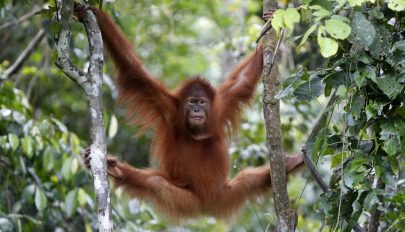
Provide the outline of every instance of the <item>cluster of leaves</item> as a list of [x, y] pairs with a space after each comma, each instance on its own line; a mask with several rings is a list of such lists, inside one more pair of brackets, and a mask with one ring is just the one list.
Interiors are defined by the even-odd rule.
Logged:
[[[94, 205], [91, 190], [85, 187], [90, 182], [87, 174], [80, 166], [80, 161], [78, 157], [82, 149], [81, 142], [75, 134], [68, 131], [65, 125], [55, 118], [49, 117], [36, 120], [32, 116], [32, 109], [22, 92], [14, 88], [12, 82], [2, 82], [0, 89], [0, 151], [1, 155], [0, 160], [0, 177], [3, 181], [0, 197], [2, 203], [0, 207], [0, 228], [4, 231], [11, 231], [18, 230], [27, 231], [39, 229], [54, 228], [59, 226], [67, 229], [80, 230], [84, 218], [88, 218]], [[74, 220], [70, 223], [62, 223], [60, 222]], [[76, 213], [83, 217], [73, 217]], [[91, 217], [88, 222], [92, 221]]]
[[[88, 137], [87, 107], [79, 88], [54, 67], [50, 43], [60, 28], [49, 18], [55, 7], [42, 11], [28, 20], [20, 22], [17, 19], [26, 12], [45, 3], [53, 5], [54, 1], [0, 1], [1, 18], [6, 22], [17, 22], [7, 30], [2, 32], [5, 36], [0, 39], [0, 44], [6, 45], [0, 53], [0, 72], [4, 71], [18, 56], [39, 29], [44, 28], [48, 36], [48, 43], [44, 40], [25, 62], [19, 72], [5, 81], [0, 82], [0, 177], [3, 181], [0, 185], [0, 231], [46, 231], [50, 230], [79, 231], [97, 230], [97, 217], [91, 179], [80, 164], [82, 145], [87, 143], [83, 138]], [[240, 53], [246, 49], [246, 33], [239, 39], [224, 31], [243, 33], [230, 27], [241, 28], [238, 24], [246, 23], [242, 18], [232, 22], [230, 15], [237, 14], [240, 10], [237, 2], [228, 5], [208, 4], [209, 0], [197, 4], [186, 1], [155, 1], [153, 5], [148, 2], [105, 2], [104, 9], [112, 15], [136, 46], [135, 50], [139, 53], [152, 73], [164, 76], [169, 86], [173, 86], [179, 82], [181, 78], [202, 73], [207, 69], [208, 57], [229, 50], [229, 44], [243, 44], [244, 48], [240, 48]], [[108, 76], [106, 76], [107, 83], [103, 98], [105, 106], [109, 137], [109, 151], [136, 166], [146, 165], [149, 141], [147, 137], [133, 139], [134, 128], [129, 129], [120, 121], [118, 130], [117, 120], [109, 115], [117, 114], [122, 122], [121, 111], [109, 113], [114, 107], [108, 84]], [[170, 223], [157, 216], [151, 208], [143, 204], [127, 198], [121, 191], [112, 191], [112, 200], [114, 228], [122, 231], [159, 231], [171, 229]], [[79, 64], [84, 60], [88, 52], [86, 37], [80, 31], [81, 23], [74, 23], [72, 32], [74, 49], [72, 53], [73, 62]], [[186, 223], [182, 228], [201, 231], [226, 231], [228, 227], [226, 223], [209, 218]], [[260, 3], [251, 2], [248, 7], [250, 20], [254, 23], [261, 23], [260, 18], [253, 13], [260, 8]], [[250, 211], [241, 224], [247, 228], [256, 228], [258, 223], [254, 213]], [[253, 41], [260, 27], [249, 27], [249, 41]], [[223, 67], [215, 66], [213, 71], [206, 76], [220, 77]], [[113, 71], [107, 56], [107, 72]], [[212, 48], [213, 40], [220, 49]], [[214, 65], [222, 61], [214, 61]], [[224, 40], [224, 33], [228, 38]]]
[[404, 221], [405, 209], [403, 203], [404, 195], [400, 172], [404, 172], [405, 143], [405, 51], [403, 10], [405, 6], [403, 1], [350, 1], [340, 0], [323, 2], [306, 0], [301, 7], [301, 14], [311, 26], [303, 35], [299, 46], [303, 46], [312, 41], [311, 34], [317, 30], [316, 39], [323, 57], [330, 57], [327, 67], [312, 72], [301, 68], [284, 82], [284, 88], [277, 97], [295, 97], [303, 102], [317, 97], [335, 95], [333, 104], [325, 110], [321, 129], [314, 141], [308, 141], [308, 150], [315, 161], [330, 156], [333, 175], [330, 181], [330, 191], [322, 195], [322, 200], [317, 208], [331, 228], [339, 227], [345, 231], [350, 231], [356, 223], [362, 223], [367, 226], [368, 218], [365, 222], [360, 216], [372, 214], [376, 211], [382, 212], [380, 227], [384, 229], [405, 229]]
[[[23, 92], [15, 88], [11, 81], [1, 82], [0, 89], [0, 177], [2, 181], [0, 187], [0, 231], [52, 231], [58, 229], [68, 231], [91, 231], [97, 229], [98, 221], [96, 212], [94, 192], [92, 188], [92, 180], [88, 173], [81, 164], [81, 153], [83, 149], [83, 142], [73, 133], [69, 131], [65, 125], [54, 117], [41, 116], [37, 118], [32, 117], [33, 110]], [[133, 231], [140, 231], [140, 228], [155, 230], [160, 230], [166, 228], [165, 224], [156, 220], [158, 216], [154, 214], [152, 210], [142, 204], [128, 204], [127, 200], [122, 200], [124, 195], [120, 191], [112, 195], [114, 221], [123, 226], [117, 228]]]

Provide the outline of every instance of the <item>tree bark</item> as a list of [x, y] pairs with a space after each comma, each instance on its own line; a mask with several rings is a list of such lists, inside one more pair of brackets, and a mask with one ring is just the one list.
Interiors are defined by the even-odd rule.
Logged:
[[[294, 211], [290, 209], [286, 181], [286, 175], [284, 157], [282, 150], [282, 141], [280, 121], [280, 101], [275, 97], [279, 90], [280, 84], [278, 67], [276, 65], [273, 69], [274, 55], [277, 45], [277, 37], [275, 31], [272, 29], [265, 33], [263, 37], [264, 49], [264, 61], [263, 76], [264, 92], [263, 99], [264, 115], [266, 127], [266, 137], [269, 148], [269, 154], [271, 173], [271, 178], [274, 202], [278, 220], [277, 230], [282, 232], [289, 231], [294, 232], [297, 221], [297, 218]], [[277, 1], [273, 0], [264, 0], [264, 4], [263, 13], [274, 11], [277, 7]]]
[[65, 74], [83, 88], [87, 98], [90, 113], [91, 159], [91, 169], [94, 179], [94, 189], [96, 193], [98, 208], [99, 231], [108, 232], [113, 230], [113, 224], [111, 219], [110, 196], [106, 164], [106, 139], [104, 125], [102, 106], [102, 77], [103, 55], [103, 44], [100, 30], [95, 16], [91, 10], [87, 10], [83, 20], [88, 38], [90, 51], [89, 67], [87, 73], [81, 70], [71, 63], [69, 53], [69, 49], [71, 33], [71, 18], [74, 5], [73, 0], [62, 1], [62, 6], [60, 14], [61, 22], [61, 28], [56, 45], [56, 49], [58, 54], [58, 58], [56, 64]]

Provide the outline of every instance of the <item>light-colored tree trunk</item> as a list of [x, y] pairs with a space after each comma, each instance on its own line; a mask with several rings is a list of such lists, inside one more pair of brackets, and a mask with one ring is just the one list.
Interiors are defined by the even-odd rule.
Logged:
[[60, 10], [60, 22], [61, 28], [56, 45], [56, 49], [58, 54], [58, 58], [56, 64], [68, 77], [75, 81], [78, 85], [82, 87], [87, 98], [90, 114], [91, 158], [91, 169], [94, 179], [94, 190], [96, 194], [98, 209], [99, 231], [108, 232], [113, 230], [113, 224], [111, 219], [110, 198], [109, 186], [107, 173], [106, 160], [106, 139], [103, 119], [102, 102], [102, 77], [103, 55], [103, 44], [100, 30], [95, 16], [91, 10], [87, 10], [83, 20], [88, 38], [90, 51], [89, 67], [86, 73], [71, 63], [69, 54], [70, 50], [69, 48], [71, 35], [71, 19], [74, 5], [73, 0], [62, 1], [62, 6]]

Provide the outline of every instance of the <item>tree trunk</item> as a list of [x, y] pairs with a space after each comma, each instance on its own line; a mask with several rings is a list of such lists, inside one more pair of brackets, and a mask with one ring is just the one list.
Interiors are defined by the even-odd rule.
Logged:
[[[264, 50], [264, 61], [263, 76], [264, 92], [263, 99], [264, 115], [266, 127], [267, 141], [269, 148], [269, 155], [271, 171], [271, 178], [273, 194], [278, 221], [277, 230], [282, 232], [289, 231], [294, 232], [297, 221], [297, 219], [294, 211], [290, 209], [286, 181], [286, 175], [284, 157], [282, 150], [282, 139], [280, 123], [280, 101], [275, 97], [279, 90], [280, 84], [278, 67], [276, 65], [273, 69], [274, 55], [277, 45], [277, 39], [275, 31], [271, 29], [263, 36]], [[274, 11], [277, 7], [277, 1], [273, 0], [264, 0], [264, 4], [263, 13]]]
[[71, 34], [71, 18], [74, 5], [73, 0], [62, 1], [62, 6], [60, 14], [61, 22], [61, 29], [56, 46], [58, 57], [56, 64], [65, 74], [83, 88], [87, 98], [90, 113], [90, 117], [91, 155], [91, 169], [94, 179], [94, 188], [96, 195], [98, 206], [99, 231], [108, 232], [113, 230], [113, 224], [111, 219], [110, 198], [109, 186], [107, 173], [106, 160], [106, 139], [103, 119], [102, 102], [102, 77], [103, 55], [103, 44], [100, 30], [95, 16], [91, 10], [87, 10], [83, 20], [88, 38], [90, 51], [90, 57], [89, 66], [87, 73], [79, 69], [71, 63], [69, 53], [70, 38]]

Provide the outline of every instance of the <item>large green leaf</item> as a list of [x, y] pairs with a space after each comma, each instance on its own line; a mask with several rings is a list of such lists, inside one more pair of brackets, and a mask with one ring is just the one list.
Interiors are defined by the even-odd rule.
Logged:
[[70, 217], [76, 212], [78, 205], [78, 201], [77, 197], [78, 195], [78, 191], [76, 187], [75, 189], [71, 190], [67, 195], [65, 199], [65, 213], [66, 213], [68, 217]]
[[390, 32], [384, 24], [377, 24], [379, 25], [375, 25], [376, 34], [373, 43], [369, 46], [370, 52], [370, 53], [374, 58], [379, 59], [380, 59], [389, 54], [390, 54], [390, 52], [392, 36]]
[[348, 0], [349, 4], [354, 7], [355, 6], [360, 6], [368, 0]]
[[325, 26], [326, 30], [333, 38], [342, 40], [347, 38], [350, 34], [351, 33], [351, 29], [349, 25], [342, 21], [337, 19], [330, 19], [325, 22]]
[[401, 153], [404, 158], [405, 156], [405, 122], [402, 120], [396, 120], [394, 123], [396, 131], [397, 131], [397, 138], [398, 138], [401, 149]]
[[281, 9], [277, 9], [279, 10], [276, 10], [271, 21], [271, 24], [273, 28], [276, 32], [277, 34], [281, 31], [279, 30], [285, 27], [284, 19], [285, 11], [286, 10]]
[[364, 203], [364, 208], [365, 210], [369, 210], [371, 209], [373, 205], [377, 204], [379, 201], [377, 197], [377, 195], [375, 191], [370, 191], [366, 197], [365, 196]]
[[322, 19], [331, 15], [332, 13], [332, 12], [326, 9], [319, 5], [314, 5], [309, 7], [313, 11], [312, 15], [315, 17], [314, 20], [316, 22], [320, 21]]
[[356, 71], [353, 75], [353, 78], [357, 86], [360, 88], [366, 85], [366, 78], [368, 78], [372, 80], [375, 80], [376, 78], [376, 72], [375, 67], [371, 66], [366, 66], [365, 68], [361, 68]]
[[330, 38], [323, 37], [318, 35], [318, 40], [317, 40], [320, 47], [320, 51], [323, 57], [328, 57], [332, 56], [336, 54], [338, 49], [338, 43], [334, 40]]
[[27, 136], [23, 138], [22, 146], [24, 154], [29, 158], [32, 158], [34, 151], [34, 141], [32, 137], [28, 136]]
[[294, 91], [294, 95], [296, 96], [298, 100], [311, 100], [312, 98], [320, 96], [321, 92], [322, 94], [323, 88], [322, 79], [318, 77], [315, 77], [309, 81], [302, 84]]
[[345, 152], [341, 152], [337, 154], [332, 157], [331, 168], [335, 168], [341, 165], [345, 158], [349, 157], [351, 155], [348, 152], [344, 151]]
[[62, 167], [61, 173], [63, 178], [66, 180], [70, 180], [70, 179], [72, 175], [72, 168], [71, 170], [72, 162], [72, 157], [70, 157], [64, 161]]
[[50, 171], [54, 166], [54, 156], [52, 148], [49, 145], [45, 150], [43, 156], [43, 166], [44, 166], [46, 171]]
[[38, 210], [39, 211], [41, 212], [46, 208], [47, 204], [47, 199], [45, 195], [45, 194], [41, 188], [37, 187], [36, 189], [35, 196], [35, 205]]
[[376, 83], [381, 90], [382, 90], [385, 95], [392, 99], [396, 97], [397, 95], [401, 93], [401, 92], [404, 87], [404, 85], [401, 85], [394, 76], [388, 75], [387, 75], [377, 78], [376, 79]]
[[383, 148], [383, 149], [389, 156], [393, 156], [399, 151], [400, 147], [400, 145], [396, 137], [392, 137], [384, 141]]
[[17, 135], [12, 133], [8, 135], [8, 139], [12, 149], [14, 151], [18, 148], [19, 144], [19, 139]]
[[367, 47], [371, 45], [375, 39], [376, 35], [376, 32], [374, 27], [366, 18], [361, 12], [355, 11], [352, 20], [352, 26], [351, 24], [352, 31], [350, 39], [356, 46], [361, 47]]
[[404, 11], [405, 9], [405, 1], [403, 0], [390, 0], [388, 4], [388, 7], [393, 10], [396, 11]]
[[284, 20], [285, 24], [288, 29], [292, 30], [294, 29], [294, 25], [300, 21], [300, 15], [296, 9], [294, 8], [288, 8], [285, 13], [284, 16]]

